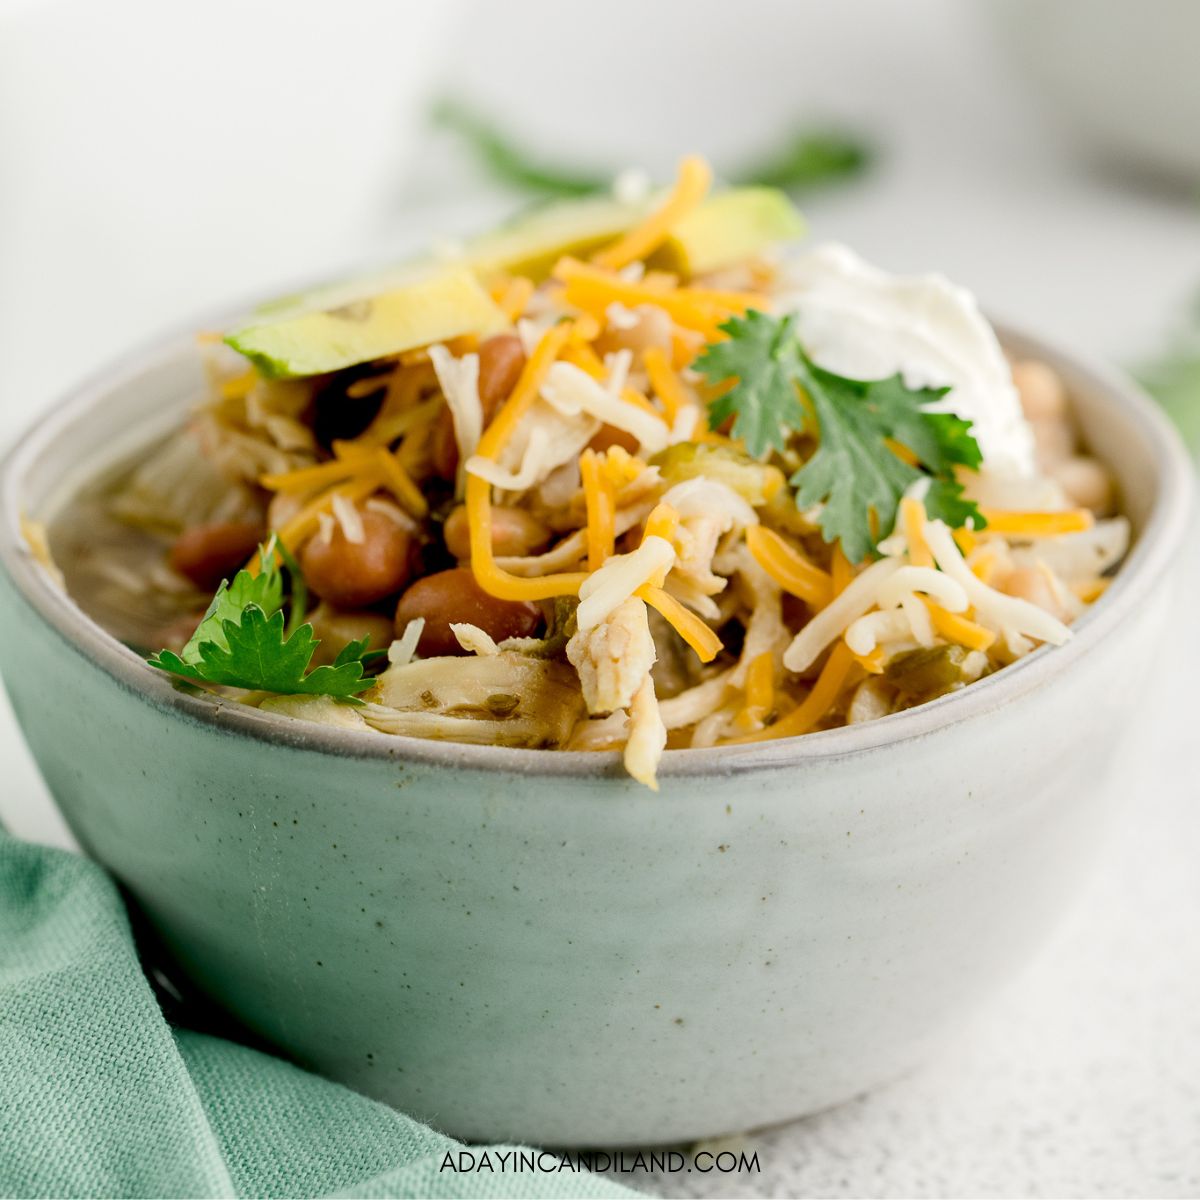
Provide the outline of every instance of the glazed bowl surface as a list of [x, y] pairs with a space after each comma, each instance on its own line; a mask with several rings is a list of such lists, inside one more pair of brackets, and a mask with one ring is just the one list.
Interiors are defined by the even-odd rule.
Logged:
[[1137, 539], [1109, 592], [1079, 621], [1067, 646], [1042, 650], [955, 695], [872, 723], [752, 746], [666, 753], [658, 795], [623, 777], [617, 756], [465, 746], [335, 730], [185, 693], [92, 623], [33, 561], [20, 538], [19, 514], [49, 518], [79, 484], [177, 420], [203, 387], [201, 360], [189, 336], [162, 342], [81, 388], [10, 453], [0, 483], [0, 664], [13, 706], [52, 793], [83, 847], [117, 877], [149, 924], [180, 981], [296, 1060], [464, 1138], [583, 1145], [673, 1142], [762, 1126], [830, 1106], [903, 1072], [1015, 972], [1042, 940], [1074, 890], [1113, 798], [1103, 784], [1147, 666], [1160, 644], [1174, 563], [1190, 510], [1190, 466], [1167, 422], [1127, 380], [1025, 336], [1002, 333], [1009, 350], [1046, 359], [1065, 376], [1091, 449], [1114, 468]]

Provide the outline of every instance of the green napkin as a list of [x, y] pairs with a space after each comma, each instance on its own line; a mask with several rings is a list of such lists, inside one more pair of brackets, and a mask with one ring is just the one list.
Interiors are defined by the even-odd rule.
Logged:
[[[635, 1194], [609, 1180], [589, 1174], [528, 1170], [462, 1173], [441, 1169], [448, 1152], [456, 1157], [462, 1145], [374, 1101], [247, 1047], [168, 1026], [139, 965], [125, 912], [115, 887], [99, 867], [73, 855], [21, 843], [0, 831], [0, 1195], [82, 1197], [321, 1196], [402, 1197], [627, 1197]], [[493, 1166], [510, 1147], [488, 1147]]]

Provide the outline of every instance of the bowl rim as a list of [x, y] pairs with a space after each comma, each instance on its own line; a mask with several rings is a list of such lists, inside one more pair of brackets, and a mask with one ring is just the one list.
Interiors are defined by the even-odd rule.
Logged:
[[[112, 391], [196, 348], [194, 329], [227, 327], [232, 317], [227, 310], [162, 335], [85, 378], [42, 412], [0, 459], [0, 562], [23, 601], [71, 648], [149, 705], [220, 734], [242, 736], [277, 746], [354, 759], [404, 761], [498, 774], [588, 779], [603, 775], [622, 778], [619, 752], [544, 750], [468, 744], [329, 727], [184, 690], [89, 618], [34, 559], [21, 535], [21, 490], [26, 471], [79, 415], [101, 406]], [[774, 770], [886, 750], [985, 715], [1051, 681], [1093, 650], [1149, 595], [1176, 558], [1191, 511], [1192, 463], [1178, 435], [1161, 409], [1123, 372], [1084, 353], [1054, 345], [1009, 324], [995, 322], [1000, 342], [1062, 369], [1133, 421], [1147, 438], [1156, 469], [1157, 488], [1148, 517], [1110, 589], [1073, 624], [1073, 638], [1060, 647], [1043, 646], [1000, 671], [957, 692], [920, 706], [860, 724], [745, 745], [664, 751], [658, 774], [660, 780]]]

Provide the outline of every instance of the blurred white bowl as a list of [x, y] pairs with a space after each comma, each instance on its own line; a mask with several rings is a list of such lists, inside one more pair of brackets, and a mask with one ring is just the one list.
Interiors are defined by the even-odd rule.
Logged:
[[1200, 42], [1200, 4], [1192, 0], [998, 0], [992, 6], [1001, 35], [1032, 84], [1058, 112], [1064, 123], [1105, 159], [1137, 169], [1192, 182], [1200, 179], [1200, 72], [1196, 68], [1196, 49]]

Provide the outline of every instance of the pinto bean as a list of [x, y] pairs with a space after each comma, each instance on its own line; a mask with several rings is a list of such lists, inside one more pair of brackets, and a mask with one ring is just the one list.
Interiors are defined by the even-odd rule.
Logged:
[[186, 529], [177, 539], [170, 550], [169, 561], [173, 569], [187, 578], [201, 590], [211, 591], [225, 578], [231, 577], [253, 554], [263, 536], [263, 531], [258, 524], [245, 521], [208, 522]]
[[639, 449], [639, 443], [637, 438], [627, 431], [605, 424], [597, 432], [588, 443], [589, 448], [599, 453], [603, 453], [613, 446], [619, 446], [630, 454], [636, 455]]
[[395, 626], [398, 637], [411, 619], [424, 618], [425, 624], [418, 646], [418, 653], [426, 657], [464, 654], [450, 627], [451, 623], [468, 623], [479, 627], [497, 641], [510, 637], [531, 637], [543, 619], [540, 608], [531, 602], [503, 600], [491, 596], [479, 587], [470, 568], [456, 568], [428, 576], [413, 583], [401, 597], [396, 611]]
[[353, 609], [366, 607], [401, 590], [409, 576], [410, 534], [386, 514], [360, 506], [359, 513], [363, 528], [363, 541], [351, 542], [338, 522], [328, 540], [318, 535], [307, 542], [300, 556], [300, 565], [309, 584], [324, 600], [340, 608]]
[[[492, 548], [496, 555], [522, 556], [534, 553], [546, 545], [551, 533], [542, 522], [523, 509], [493, 504], [492, 509]], [[444, 535], [447, 548], [458, 560], [467, 561], [470, 557], [470, 536], [466, 509], [461, 504], [451, 511], [444, 525]]]
[[525, 365], [525, 354], [520, 338], [511, 334], [501, 334], [485, 340], [479, 347], [479, 393], [485, 424], [494, 416], [498, 408], [511, 394]]

